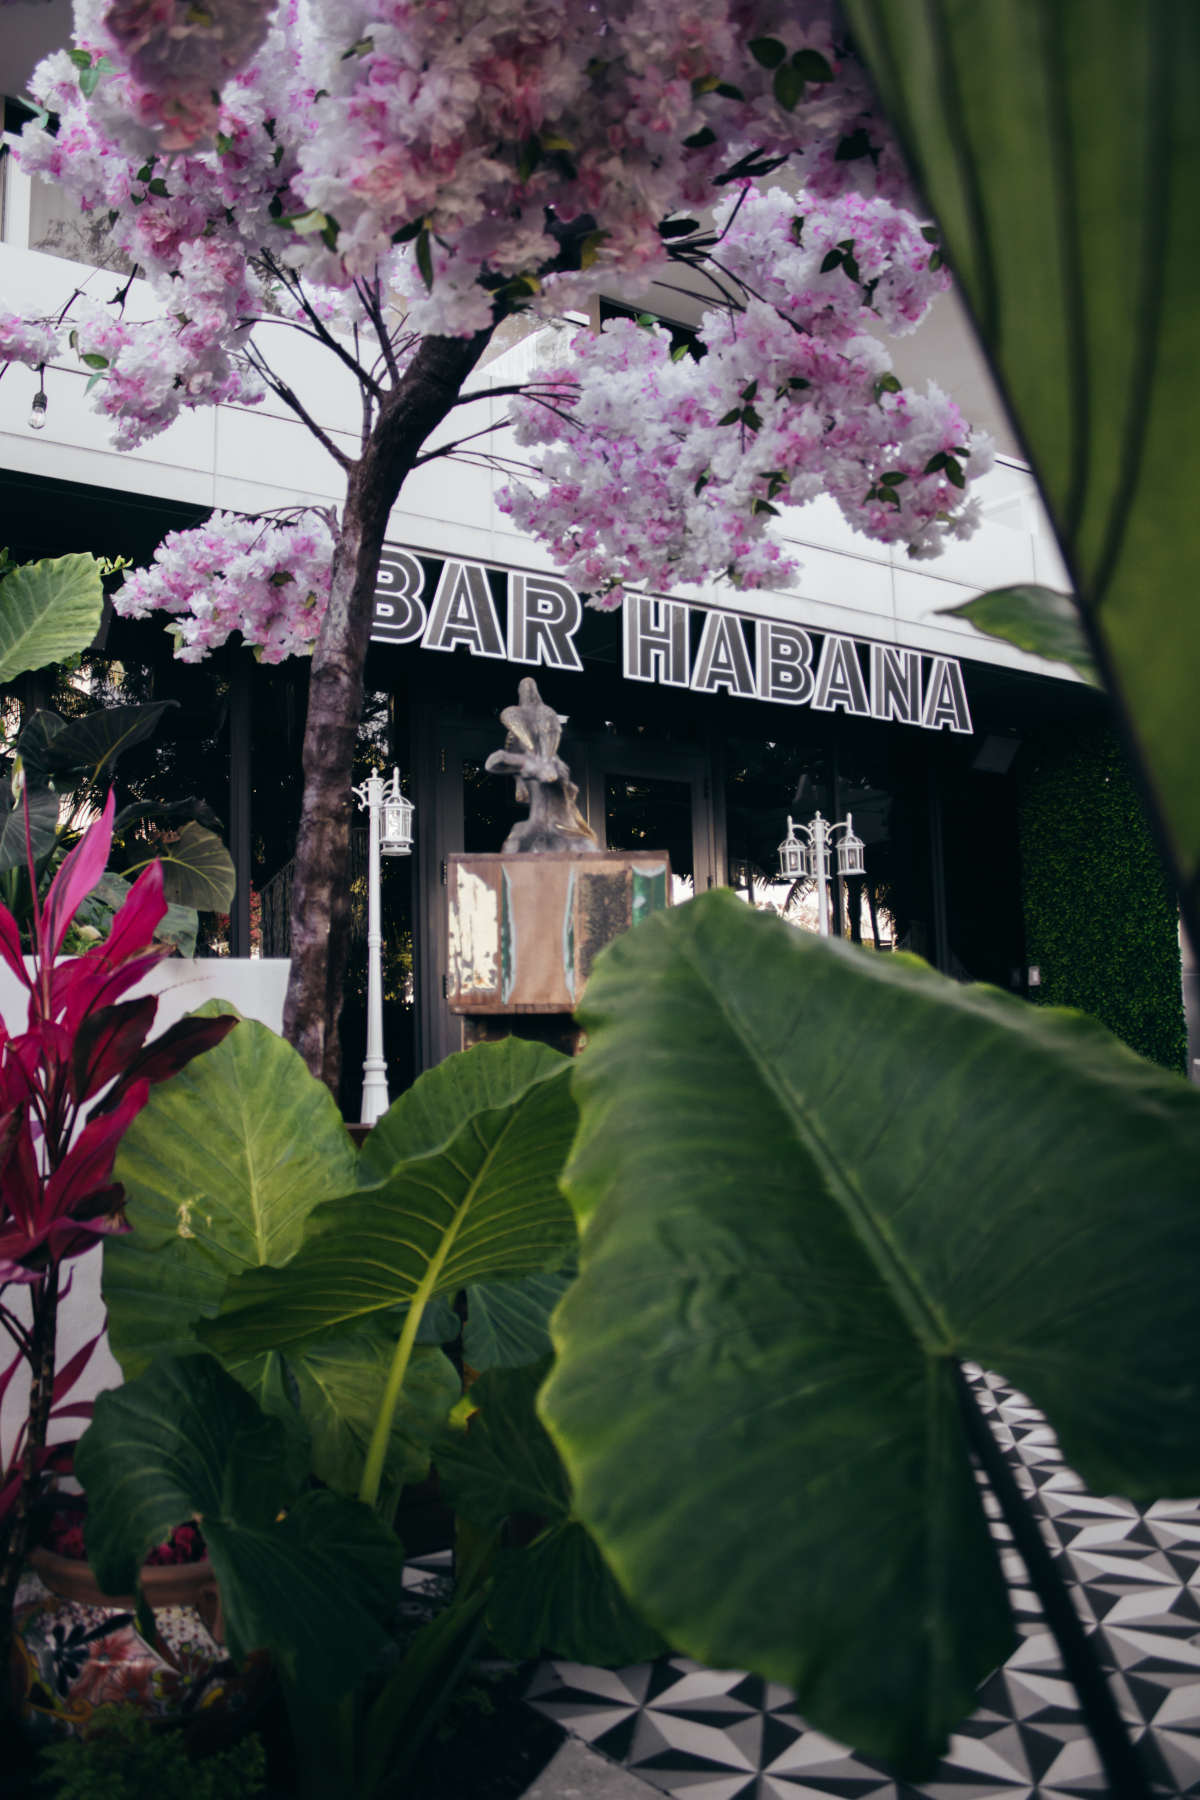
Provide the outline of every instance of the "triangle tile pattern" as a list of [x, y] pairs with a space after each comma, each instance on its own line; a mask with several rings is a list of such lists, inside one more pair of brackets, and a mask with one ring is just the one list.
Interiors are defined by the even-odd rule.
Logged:
[[[709, 1671], [679, 1655], [615, 1672], [550, 1661], [538, 1665], [525, 1696], [529, 1703], [676, 1800], [1079, 1800], [1106, 1794], [1106, 1782], [1019, 1557], [989, 1491], [983, 1499], [1003, 1560], [1022, 1642], [1013, 1656], [980, 1687], [978, 1710], [962, 1724], [931, 1781], [915, 1788], [806, 1725], [786, 1688], [735, 1672]], [[1126, 1501], [1088, 1494], [1063, 1459], [1045, 1417], [994, 1374], [967, 1366], [972, 1385], [1026, 1494], [1036, 1500], [1047, 1541], [1063, 1561], [1087, 1627], [1097, 1638], [1122, 1714], [1134, 1725], [1159, 1800], [1200, 1795], [1200, 1501], [1163, 1501], [1142, 1511]]]

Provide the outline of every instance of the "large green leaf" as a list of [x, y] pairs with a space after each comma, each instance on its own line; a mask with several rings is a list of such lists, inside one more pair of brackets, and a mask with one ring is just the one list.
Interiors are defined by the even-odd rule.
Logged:
[[14, 805], [10, 792], [0, 791], [0, 871], [27, 867], [28, 852], [26, 830], [26, 815], [28, 811], [28, 829], [35, 862], [39, 862], [53, 850], [57, 836], [59, 796], [44, 790], [28, 790]]
[[[1100, 1492], [1192, 1494], [1200, 1489], [1200, 1317], [1187, 1279], [1200, 1257], [1200, 1092], [1128, 1052], [1091, 1020], [946, 980], [915, 960], [815, 938], [714, 893], [661, 916], [616, 942], [596, 964], [581, 1013], [590, 1041], [575, 1074], [582, 1126], [564, 1182], [584, 1226], [580, 1275], [554, 1317], [557, 1363], [542, 1404], [573, 1481], [578, 1509], [633, 1599], [676, 1645], [717, 1666], [748, 1666], [794, 1687], [803, 1714], [824, 1730], [911, 1769], [926, 1766], [1012, 1640], [1004, 1585], [976, 1493], [956, 1396], [956, 1363], [970, 1357], [1008, 1377], [1051, 1416], [1068, 1460]], [[698, 1579], [717, 1559], [737, 1577]]]
[[[385, 1318], [371, 1320], [329, 1342], [297, 1350], [285, 1357], [272, 1351], [243, 1363], [230, 1363], [230, 1372], [253, 1392], [264, 1410], [284, 1418], [300, 1416], [310, 1435], [312, 1472], [325, 1484], [342, 1493], [356, 1495], [400, 1328]], [[461, 1382], [452, 1364], [440, 1349], [425, 1347], [413, 1351], [394, 1420], [386, 1465], [386, 1475], [394, 1493], [407, 1482], [423, 1480], [429, 1469], [431, 1445], [461, 1394]]]
[[154, 851], [154, 859], [160, 861], [163, 867], [164, 893], [169, 902], [201, 911], [227, 912], [231, 907], [236, 889], [236, 874], [230, 854], [217, 835], [193, 821], [187, 821], [175, 836], [161, 843]]
[[1040, 656], [1066, 663], [1093, 685], [1097, 684], [1095, 665], [1089, 649], [1078, 610], [1070, 596], [1037, 585], [1027, 584], [992, 590], [947, 610], [953, 615], [967, 619], [977, 630]]
[[574, 1131], [575, 1115], [567, 1084], [571, 1061], [543, 1046], [511, 1039], [451, 1056], [398, 1099], [368, 1138], [359, 1162], [359, 1179], [372, 1185], [318, 1207], [309, 1220], [303, 1247], [286, 1268], [264, 1268], [243, 1274], [230, 1284], [226, 1308], [201, 1328], [201, 1340], [224, 1356], [310, 1343], [399, 1304], [419, 1314], [430, 1299], [478, 1282], [557, 1266], [575, 1237], [573, 1221], [556, 1183]]
[[660, 1636], [639, 1617], [619, 1589], [588, 1533], [574, 1516], [568, 1482], [554, 1445], [535, 1414], [535, 1398], [549, 1362], [546, 1358], [534, 1366], [491, 1371], [471, 1386], [471, 1397], [478, 1409], [467, 1428], [447, 1433], [435, 1449], [443, 1489], [459, 1516], [485, 1531], [497, 1531], [511, 1519], [527, 1528], [532, 1519], [541, 1525], [531, 1543], [498, 1551], [486, 1616], [489, 1629], [503, 1653], [518, 1660], [552, 1654], [609, 1666], [658, 1656], [666, 1647]]
[[462, 1329], [463, 1354], [467, 1365], [481, 1373], [495, 1367], [513, 1368], [540, 1361], [550, 1351], [549, 1317], [574, 1277], [574, 1262], [568, 1269], [530, 1275], [513, 1281], [479, 1283], [466, 1290], [467, 1316]]
[[[131, 891], [132, 883], [107, 870], [96, 886], [80, 905], [75, 917], [75, 923], [80, 926], [90, 926], [104, 937], [108, 935], [114, 917]], [[194, 954], [199, 922], [195, 909], [168, 905], [166, 912], [155, 928], [154, 941], [169, 943], [179, 956], [189, 957]]]
[[0, 580], [0, 682], [9, 682], [23, 672], [38, 669], [80, 654], [91, 643], [99, 628], [104, 603], [99, 564], [91, 554], [74, 554], [18, 566]]
[[154, 702], [103, 707], [74, 720], [64, 721], [55, 714], [43, 711], [35, 713], [18, 740], [17, 747], [26, 764], [32, 782], [39, 783], [55, 777], [61, 789], [67, 776], [82, 782], [97, 780], [105, 769], [112, 769], [125, 751], [147, 739], [157, 727], [164, 713], [179, 703], [170, 699]]
[[305, 1471], [291, 1439], [210, 1356], [165, 1358], [137, 1380], [98, 1396], [92, 1425], [79, 1443], [74, 1467], [88, 1495], [87, 1550], [102, 1586], [110, 1593], [132, 1592], [146, 1552], [184, 1518], [199, 1517], [220, 1586], [228, 1643], [235, 1658], [262, 1647], [270, 1650], [299, 1688], [321, 1698], [346, 1691], [366, 1672], [388, 1642], [384, 1625], [400, 1599], [404, 1553], [397, 1539], [366, 1507], [326, 1491], [301, 1492]]
[[354, 1189], [355, 1151], [331, 1095], [308, 1072], [296, 1052], [266, 1027], [246, 1019], [220, 1045], [153, 1090], [148, 1103], [123, 1138], [114, 1173], [125, 1186], [131, 1234], [106, 1241], [102, 1282], [112, 1347], [128, 1378], [161, 1352], [195, 1349], [194, 1323], [218, 1311], [228, 1278], [242, 1270], [287, 1260], [301, 1244], [305, 1218], [319, 1201]]
[[1200, 186], [1200, 8], [1181, 0], [996, 0], [899, 6], [880, 0], [847, 0], [847, 13], [921, 187], [937, 214], [947, 251], [1050, 507], [1101, 669], [1125, 712], [1148, 773], [1194, 929], [1200, 925], [1200, 735], [1195, 698], [1200, 656], [1200, 622], [1192, 592], [1200, 547], [1200, 437], [1195, 428], [1200, 382], [1194, 335], [1200, 247], [1195, 198]]

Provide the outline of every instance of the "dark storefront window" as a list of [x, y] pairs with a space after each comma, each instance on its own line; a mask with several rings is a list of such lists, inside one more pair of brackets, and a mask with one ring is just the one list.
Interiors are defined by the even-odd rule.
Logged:
[[732, 882], [758, 906], [771, 907], [801, 929], [818, 930], [817, 898], [813, 882], [789, 885], [778, 878], [777, 849], [790, 814], [798, 827], [810, 824], [818, 810], [827, 821], [850, 819], [864, 845], [865, 876], [842, 881], [838, 876], [836, 853], [832, 859], [831, 916], [833, 932], [885, 952], [900, 947], [933, 956], [933, 887], [926, 803], [926, 751], [920, 742], [905, 741], [898, 731], [824, 721], [819, 728], [801, 728], [785, 739], [731, 739], [726, 751], [728, 856]]

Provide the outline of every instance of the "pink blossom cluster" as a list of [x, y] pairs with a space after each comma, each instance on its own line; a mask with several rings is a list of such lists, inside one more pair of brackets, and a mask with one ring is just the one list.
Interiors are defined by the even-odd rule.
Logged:
[[24, 319], [6, 310], [0, 310], [0, 363], [13, 362], [36, 368], [52, 360], [58, 352], [58, 334], [52, 325]]
[[[85, 70], [65, 51], [43, 61], [30, 84], [33, 97], [59, 121], [56, 135], [30, 125], [14, 143], [22, 168], [74, 197], [82, 213], [105, 216], [112, 239], [149, 285], [153, 314], [134, 321], [129, 314], [145, 308], [146, 288], [140, 283], [111, 310], [116, 326], [104, 334], [93, 308], [73, 308], [58, 335], [60, 357], [103, 334], [108, 346], [90, 342], [86, 353], [106, 360], [88, 365], [102, 376], [92, 391], [96, 408], [119, 422], [115, 441], [121, 449], [137, 444], [169, 424], [181, 409], [233, 400], [251, 404], [262, 396], [261, 383], [247, 371], [244, 349], [254, 322], [272, 303], [253, 260], [266, 245], [286, 250], [296, 243], [295, 233], [276, 216], [304, 207], [289, 185], [296, 168], [295, 142], [306, 130], [305, 93], [297, 88], [299, 50], [289, 37], [293, 18], [281, 20], [249, 71], [228, 83], [220, 109], [221, 138], [204, 154], [163, 156], [161, 142], [139, 112], [137, 83], [106, 68], [114, 42], [99, 16], [105, 0], [80, 0], [76, 11], [77, 57], [93, 59]], [[292, 148], [274, 130], [276, 106], [287, 116]], [[87, 92], [81, 76], [104, 71]]]
[[[833, 0], [713, 0], [680, 6], [664, 0], [614, 0], [599, 11], [590, 0], [277, 0], [266, 34], [262, 0], [222, 0], [198, 9], [178, 0], [76, 0], [76, 48], [45, 60], [31, 83], [35, 99], [59, 121], [56, 135], [30, 125], [17, 142], [22, 167], [75, 197], [82, 213], [99, 215], [158, 297], [162, 329], [124, 345], [94, 390], [96, 406], [113, 416], [128, 412], [120, 443], [139, 443], [182, 408], [253, 394], [233, 380], [255, 318], [296, 309], [271, 267], [305, 277], [320, 315], [324, 289], [342, 290], [356, 320], [355, 280], [379, 280], [419, 333], [470, 334], [492, 323], [496, 293], [552, 312], [651, 273], [666, 257], [660, 221], [709, 204], [714, 177], [743, 155], [801, 155], [830, 171], [848, 132], [881, 144], [861, 66], [843, 53]], [[876, 181], [875, 160], [866, 154], [837, 168]], [[564, 233], [574, 236], [568, 268], [548, 274]], [[166, 401], [161, 366], [174, 355], [177, 386]]]
[[192, 0], [113, 0], [103, 21], [141, 92], [139, 111], [142, 122], [160, 124], [162, 149], [181, 150], [215, 135], [219, 113], [218, 92], [260, 47], [266, 35], [273, 7], [268, 0], [209, 0], [201, 7]]
[[256, 376], [233, 361], [223, 343], [221, 329], [198, 315], [186, 321], [163, 316], [140, 322], [86, 299], [73, 308], [60, 331], [93, 375], [96, 409], [113, 421], [113, 442], [117, 449], [134, 448], [173, 422], [183, 408], [203, 400], [253, 403], [262, 397], [261, 384]]
[[782, 510], [827, 494], [854, 528], [879, 541], [904, 543], [912, 556], [936, 555], [945, 537], [970, 535], [979, 518], [967, 484], [991, 464], [991, 445], [935, 386], [920, 394], [901, 387], [884, 344], [869, 327], [912, 330], [947, 279], [917, 220], [886, 200], [748, 191], [717, 210], [721, 267], [744, 285], [744, 305], [706, 312], [697, 335], [704, 356], [672, 355], [668, 332], [621, 319], [572, 339], [570, 361], [560, 361], [541, 377], [557, 393], [553, 404], [520, 398], [513, 407], [518, 440], [533, 451], [544, 485], [510, 487], [500, 502], [517, 524], [540, 537], [572, 581], [593, 593], [595, 604], [618, 605], [626, 582], [663, 590], [723, 573], [742, 588], [784, 584], [797, 570], [770, 527]]
[[161, 611], [172, 615], [179, 659], [197, 663], [237, 631], [267, 664], [311, 651], [328, 600], [333, 541], [329, 525], [322, 516], [307, 514], [295, 521], [278, 523], [217, 512], [205, 525], [166, 536], [149, 568], [132, 572], [114, 596], [114, 607], [123, 617], [142, 618]]
[[[310, 78], [322, 91], [318, 130], [301, 151], [301, 185], [310, 205], [337, 220], [340, 275], [370, 272], [385, 258], [396, 235], [423, 225], [451, 263], [497, 276], [529, 275], [556, 256], [558, 245], [547, 221], [591, 220], [590, 269], [553, 284], [558, 303], [611, 277], [661, 260], [660, 219], [674, 211], [707, 203], [714, 175], [751, 147], [781, 155], [840, 135], [868, 104], [860, 69], [839, 62], [829, 0], [739, 0], [679, 5], [670, 0], [612, 0], [601, 9], [580, 0], [325, 0], [318, 54], [309, 60]], [[784, 60], [812, 52], [811, 68], [830, 77], [802, 82], [790, 111], [776, 99], [774, 72], [746, 51], [748, 42], [775, 44]]]

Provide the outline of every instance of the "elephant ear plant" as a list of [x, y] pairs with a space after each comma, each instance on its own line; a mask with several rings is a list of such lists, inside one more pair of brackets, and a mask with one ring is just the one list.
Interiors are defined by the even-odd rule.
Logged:
[[82, 956], [58, 959], [68, 926], [103, 872], [110, 849], [114, 806], [111, 794], [103, 812], [65, 860], [40, 905], [33, 885], [31, 968], [26, 966], [15, 919], [0, 906], [0, 956], [28, 997], [27, 1030], [18, 1034], [0, 1024], [0, 1321], [15, 1350], [0, 1377], [0, 1397], [24, 1367], [31, 1385], [27, 1410], [9, 1465], [0, 1476], [0, 1667], [6, 1667], [13, 1601], [28, 1542], [31, 1509], [46, 1462], [50, 1417], [79, 1418], [88, 1408], [67, 1400], [87, 1362], [91, 1344], [56, 1372], [57, 1320], [64, 1265], [111, 1234], [124, 1231], [123, 1189], [112, 1173], [118, 1143], [157, 1084], [228, 1034], [234, 1019], [182, 1020], [149, 1045], [146, 1041], [156, 1016], [155, 998], [122, 999], [167, 951], [151, 941], [164, 909], [161, 871], [153, 864], [140, 876], [114, 920], [109, 937]]
[[[536, 1366], [548, 1350], [547, 1314], [565, 1287], [577, 1229], [557, 1182], [576, 1128], [568, 1058], [515, 1039], [452, 1056], [398, 1099], [357, 1154], [327, 1089], [309, 1074], [296, 1052], [263, 1026], [247, 1021], [222, 1045], [159, 1089], [123, 1143], [116, 1170], [127, 1191], [132, 1234], [107, 1246], [103, 1282], [113, 1348], [129, 1380], [99, 1401], [75, 1462], [88, 1496], [88, 1546], [97, 1574], [110, 1591], [128, 1591], [145, 1548], [162, 1538], [163, 1520], [199, 1513], [221, 1587], [231, 1651], [270, 1649], [288, 1707], [303, 1792], [379, 1795], [396, 1787], [484, 1629], [508, 1653], [633, 1658], [661, 1645], [624, 1601], [571, 1517], [565, 1477], [532, 1405]], [[433, 1455], [465, 1523], [452, 1602], [417, 1632], [397, 1635], [404, 1551], [391, 1527], [401, 1484], [424, 1477]], [[532, 1543], [514, 1541], [512, 1514], [544, 1520]], [[464, 1394], [463, 1368], [484, 1376]]]
[[1200, 1493], [1200, 1320], [1190, 1273], [1200, 1266], [1200, 1092], [1134, 1055], [1083, 1015], [1038, 1009], [991, 989], [959, 986], [912, 958], [817, 939], [715, 893], [640, 926], [598, 958], [580, 1014], [590, 1040], [575, 1075], [581, 1128], [563, 1180], [582, 1227], [580, 1275], [553, 1319], [557, 1359], [540, 1403], [575, 1487], [574, 1505], [635, 1605], [681, 1650], [710, 1664], [749, 1668], [791, 1687], [812, 1724], [913, 1774], [928, 1769], [982, 1680], [1016, 1644], [1004, 1581], [971, 1463], [978, 1454], [1012, 1525], [1121, 1800], [1148, 1793], [1074, 1613], [963, 1375], [968, 1362], [1001, 1373], [1050, 1416], [1069, 1462], [1095, 1490], [1143, 1498]]

